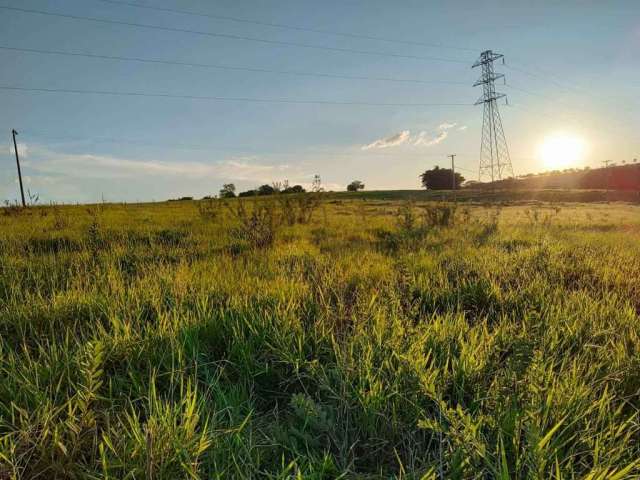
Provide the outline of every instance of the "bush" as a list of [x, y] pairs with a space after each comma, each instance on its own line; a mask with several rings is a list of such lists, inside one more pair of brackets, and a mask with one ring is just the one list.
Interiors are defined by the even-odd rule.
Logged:
[[408, 201], [401, 205], [398, 209], [397, 213], [398, 215], [397, 219], [397, 223], [400, 229], [406, 232], [413, 231], [417, 224], [417, 218], [414, 212], [414, 202]]
[[277, 215], [273, 203], [265, 201], [254, 202], [252, 208], [248, 209], [244, 201], [238, 201], [228, 205], [233, 216], [239, 221], [239, 225], [230, 230], [230, 234], [233, 239], [248, 243], [252, 248], [265, 248], [269, 247], [274, 243], [277, 231], [282, 222], [281, 217]]
[[213, 199], [209, 199], [203, 200], [198, 203], [198, 210], [199, 214], [203, 219], [214, 220], [219, 216], [221, 203], [224, 202], [217, 200]]
[[426, 227], [448, 227], [454, 224], [455, 220], [455, 216], [457, 208], [455, 204], [439, 203], [434, 204], [428, 204], [422, 208], [424, 208], [424, 222]]

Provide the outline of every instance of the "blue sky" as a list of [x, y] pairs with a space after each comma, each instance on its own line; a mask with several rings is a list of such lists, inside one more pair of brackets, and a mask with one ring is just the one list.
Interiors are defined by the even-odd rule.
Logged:
[[[159, 200], [178, 196], [215, 194], [223, 183], [234, 182], [240, 190], [279, 180], [310, 185], [314, 174], [320, 174], [326, 189], [341, 189], [353, 179], [360, 179], [371, 189], [418, 188], [418, 174], [436, 164], [447, 165], [449, 153], [458, 153], [457, 162], [466, 178], [476, 179], [482, 115], [481, 107], [471, 106], [482, 93], [472, 85], [480, 72], [470, 67], [483, 49], [504, 53], [507, 65], [497, 65], [509, 84], [498, 88], [509, 95], [510, 106], [500, 108], [516, 174], [545, 170], [536, 152], [543, 139], [560, 132], [579, 137], [586, 144], [585, 154], [574, 166], [599, 165], [602, 160], [627, 161], [640, 156], [638, 99], [640, 91], [640, 4], [636, 1], [383, 1], [371, 0], [283, 1], [125, 0], [139, 5], [301, 27], [293, 29], [170, 12], [93, 0], [3, 0], [0, 5], [48, 12], [322, 47], [311, 48], [79, 20], [0, 8], [0, 87], [131, 92], [204, 97], [333, 102], [339, 103], [280, 103], [0, 90], [0, 131], [5, 139], [0, 155], [0, 200], [18, 198], [13, 151], [9, 140], [12, 127], [18, 129], [26, 187], [40, 195], [41, 201], [86, 202], [101, 200]], [[31, 49], [329, 75], [313, 76], [134, 62], [18, 51], [6, 48]], [[306, 28], [407, 41], [402, 43], [307, 31]], [[380, 81], [381, 77], [421, 82]]]

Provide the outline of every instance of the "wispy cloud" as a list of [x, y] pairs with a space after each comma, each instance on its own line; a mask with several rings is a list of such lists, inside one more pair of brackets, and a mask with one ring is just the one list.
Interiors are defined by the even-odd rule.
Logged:
[[467, 130], [468, 127], [465, 125], [463, 125], [458, 128], [459, 131], [463, 131]]
[[457, 123], [453, 122], [443, 122], [436, 128], [434, 132], [430, 132], [424, 131], [420, 132], [416, 137], [413, 143], [416, 146], [431, 146], [436, 145], [444, 141], [448, 136], [450, 130], [457, 126]]
[[[369, 144], [362, 146], [362, 150], [379, 149], [393, 147], [397, 147], [402, 145], [425, 146], [431, 146], [436, 145], [442, 142], [448, 137], [449, 131], [458, 126], [457, 122], [445, 122], [440, 123], [433, 131], [421, 131], [412, 135], [410, 130], [404, 130], [388, 137], [378, 139]], [[461, 126], [456, 130], [465, 130], [467, 126]]]
[[393, 147], [401, 145], [406, 143], [410, 138], [410, 130], [405, 130], [385, 138], [378, 139], [371, 143], [362, 147], [362, 150], [377, 149]]
[[169, 178], [227, 180], [259, 182], [269, 182], [278, 177], [299, 173], [296, 169], [286, 164], [268, 164], [260, 163], [258, 157], [239, 157], [217, 162], [167, 162], [151, 160], [137, 160], [105, 155], [60, 153], [44, 149], [37, 149], [37, 160], [30, 160], [27, 164], [31, 170], [44, 175], [63, 175], [67, 177], [82, 178], [117, 179], [148, 177], [165, 177]]
[[429, 132], [424, 131], [419, 134], [414, 142], [414, 146], [432, 146], [440, 143], [444, 141], [448, 136], [448, 132], [446, 131], [440, 131], [435, 134], [429, 135]]

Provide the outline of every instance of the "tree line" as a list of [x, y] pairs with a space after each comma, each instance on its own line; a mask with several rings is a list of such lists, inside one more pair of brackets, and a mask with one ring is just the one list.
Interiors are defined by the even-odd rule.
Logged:
[[[298, 184], [290, 186], [287, 180], [283, 182], [275, 182], [271, 184], [264, 184], [254, 189], [251, 189], [237, 193], [235, 184], [231, 183], [224, 184], [219, 193], [219, 198], [251, 197], [252, 196], [265, 196], [277, 194], [301, 194], [307, 191], [303, 186]], [[353, 180], [347, 187], [347, 191], [354, 192], [365, 189], [364, 183], [358, 180]], [[319, 183], [319, 177], [314, 178], [314, 185], [312, 189], [317, 192], [322, 190]]]

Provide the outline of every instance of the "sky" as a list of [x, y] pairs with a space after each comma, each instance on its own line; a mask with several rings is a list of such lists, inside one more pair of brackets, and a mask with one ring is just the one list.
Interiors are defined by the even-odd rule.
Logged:
[[[467, 179], [477, 180], [483, 107], [473, 105], [482, 92], [472, 86], [481, 72], [470, 67], [484, 49], [504, 54], [504, 64], [496, 61], [496, 70], [505, 74], [506, 84], [498, 80], [496, 89], [508, 95], [509, 106], [501, 100], [499, 108], [516, 175], [562, 167], [600, 166], [605, 159], [620, 163], [640, 156], [640, 3], [636, 0], [540, 0], [535, 2], [519, 0], [430, 1], [418, 0], [255, 0], [0, 0], [0, 19], [0, 163], [0, 200], [13, 201], [19, 197], [11, 130], [16, 129], [25, 187], [42, 202], [146, 201], [216, 194], [223, 183], [234, 183], [239, 191], [280, 180], [308, 186], [318, 173], [326, 190], [341, 190], [355, 178], [364, 182], [367, 189], [419, 189], [419, 173], [436, 165], [449, 166], [448, 154], [456, 154], [456, 166]], [[580, 152], [558, 166], [539, 153], [556, 149], [557, 138], [570, 139], [560, 145], [580, 144]]]

